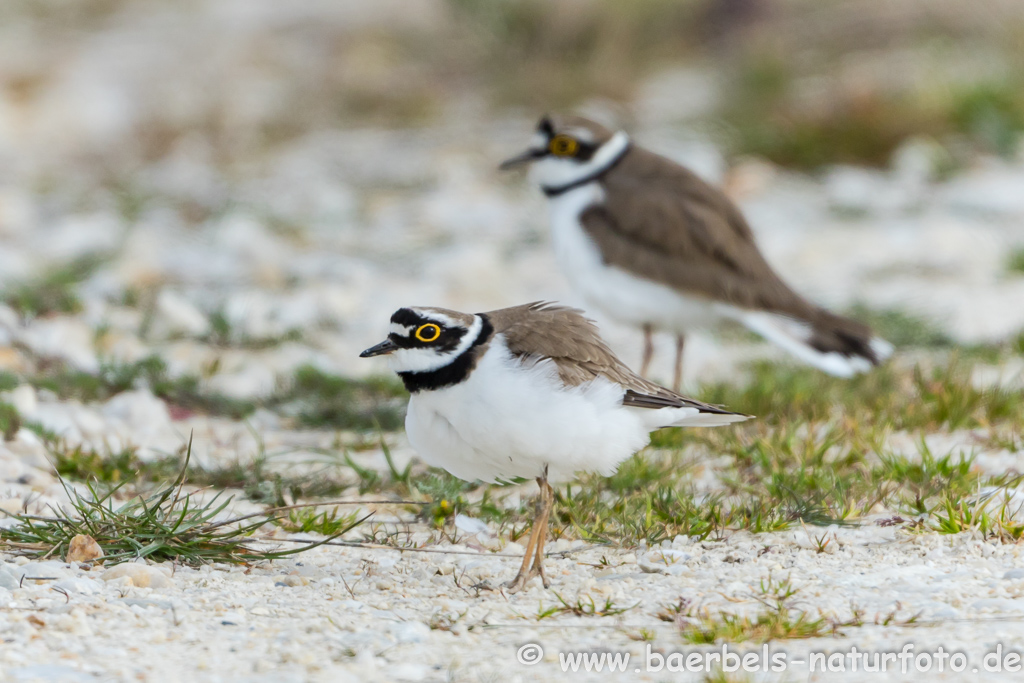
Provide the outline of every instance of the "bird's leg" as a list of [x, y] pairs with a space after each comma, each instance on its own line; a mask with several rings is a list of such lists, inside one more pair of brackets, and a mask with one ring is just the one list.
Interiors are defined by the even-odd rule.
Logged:
[[652, 335], [653, 331], [651, 324], [643, 324], [644, 342], [643, 353], [640, 371], [641, 377], [646, 377], [647, 375], [654, 351]]
[[532, 578], [532, 571], [531, 562], [533, 558], [537, 543], [538, 531], [538, 525], [535, 518], [532, 526], [530, 535], [526, 545], [523, 559], [518, 572], [512, 580], [505, 584], [505, 588], [511, 593], [515, 593], [523, 589], [530, 578]]
[[674, 372], [674, 378], [672, 387], [674, 391], [679, 392], [681, 388], [682, 376], [682, 367], [685, 339], [685, 334], [677, 334], [676, 342]]
[[549, 521], [554, 501], [554, 491], [545, 478], [538, 478], [538, 484], [540, 488], [541, 500], [543, 507], [541, 511], [540, 533], [538, 539], [533, 562], [533, 572], [540, 577], [545, 588], [550, 587], [550, 581], [545, 574], [543, 565], [544, 557], [544, 549], [548, 533]]
[[553, 492], [547, 482], [545, 469], [545, 475], [537, 478], [540, 490], [536, 504], [533, 524], [520, 569], [516, 576], [509, 582], [505, 586], [509, 593], [515, 593], [523, 589], [534, 576], [540, 576], [545, 587], [549, 584], [543, 573], [543, 552], [544, 538], [547, 532], [547, 521], [553, 501]]

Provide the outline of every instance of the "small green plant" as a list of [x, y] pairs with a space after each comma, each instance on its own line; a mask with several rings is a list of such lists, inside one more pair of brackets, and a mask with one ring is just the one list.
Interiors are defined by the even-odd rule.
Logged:
[[104, 257], [92, 255], [84, 257], [46, 272], [33, 280], [16, 285], [0, 294], [0, 300], [25, 317], [34, 317], [54, 313], [76, 313], [82, 308], [75, 289], [78, 284], [93, 274], [104, 261]]
[[486, 488], [478, 500], [470, 502], [467, 494], [480, 486], [478, 482], [469, 482], [458, 478], [438, 468], [414, 468], [414, 460], [399, 468], [395, 463], [389, 447], [380, 434], [379, 442], [388, 469], [384, 472], [361, 465], [355, 461], [347, 450], [342, 452], [342, 463], [355, 474], [357, 487], [361, 495], [370, 492], [385, 493], [404, 498], [414, 498], [421, 497], [433, 501], [418, 511], [420, 518], [431, 522], [435, 528], [441, 529], [458, 514], [465, 514], [485, 520], [503, 523], [519, 515], [522, 511], [508, 511], [498, 506], [491, 496], [490, 488]]
[[979, 473], [972, 471], [974, 456], [951, 454], [936, 458], [923, 440], [918, 447], [920, 460], [910, 459], [884, 452], [879, 453], [880, 465], [873, 470], [872, 477], [881, 488], [887, 483], [896, 484], [900, 494], [900, 503], [914, 513], [920, 514], [928, 511], [930, 500], [941, 495], [959, 497], [967, 495], [976, 489], [981, 478]]
[[917, 365], [907, 370], [888, 364], [851, 379], [838, 379], [809, 368], [763, 362], [755, 363], [751, 368], [751, 379], [745, 384], [720, 383], [704, 387], [699, 398], [710, 403], [726, 405], [731, 409], [758, 416], [758, 423], [779, 424], [830, 420], [842, 416], [846, 421], [881, 427], [904, 429], [966, 428], [1024, 419], [1024, 402], [1020, 401], [1019, 392], [999, 387], [978, 388], [971, 382], [971, 363], [954, 353], [946, 362], [932, 366]]
[[761, 605], [762, 609], [753, 617], [724, 612], [712, 613], [706, 610], [695, 611], [679, 619], [683, 640], [695, 644], [713, 644], [719, 642], [737, 642], [750, 641], [759, 643], [777, 640], [813, 638], [826, 635], [832, 630], [827, 621], [823, 616], [813, 617], [806, 612], [794, 608], [792, 599], [799, 592], [788, 579], [776, 580], [769, 577], [760, 582], [759, 591], [751, 593], [751, 597]]
[[14, 406], [6, 403], [0, 402], [0, 436], [7, 441], [13, 440], [20, 428], [22, 423], [20, 415]]
[[215, 466], [199, 467], [188, 467], [186, 481], [193, 485], [222, 489], [227, 488], [242, 489], [249, 500], [281, 507], [287, 505], [286, 496], [290, 496], [293, 502], [303, 498], [318, 498], [338, 496], [350, 487], [350, 483], [332, 463], [326, 463], [315, 471], [307, 471], [297, 474], [288, 470], [280, 471], [270, 466], [274, 457], [281, 454], [267, 453], [262, 437], [250, 428], [258, 448], [251, 459], [241, 459]]
[[575, 616], [598, 617], [615, 616], [622, 614], [639, 606], [640, 602], [627, 607], [621, 607], [615, 604], [611, 598], [606, 598], [603, 604], [598, 604], [590, 594], [580, 594], [571, 601], [567, 600], [556, 592], [554, 594], [559, 604], [548, 607], [539, 607], [536, 619], [539, 620], [563, 614], [567, 614]]
[[61, 478], [83, 481], [93, 481], [105, 484], [134, 483], [145, 481], [165, 480], [173, 475], [180, 469], [181, 463], [180, 459], [172, 456], [151, 461], [144, 461], [138, 457], [137, 451], [133, 448], [126, 448], [118, 452], [105, 454], [90, 449], [83, 445], [70, 446], [63, 440], [47, 442], [48, 453], [56, 471]]
[[413, 460], [409, 461], [403, 469], [399, 470], [395, 463], [389, 447], [383, 437], [383, 433], [379, 433], [378, 442], [388, 467], [388, 475], [383, 475], [377, 470], [357, 464], [346, 450], [342, 455], [344, 462], [356, 475], [358, 479], [358, 487], [360, 494], [371, 491], [378, 492], [393, 492], [403, 496], [409, 494], [413, 488]]
[[172, 377], [168, 372], [166, 362], [158, 356], [152, 355], [132, 363], [104, 363], [96, 374], [71, 369], [59, 364], [46, 367], [42, 372], [26, 379], [34, 386], [52, 391], [64, 399], [74, 399], [84, 402], [104, 401], [119, 393], [141, 386], [148, 387], [152, 392], [180, 410], [227, 416], [236, 419], [244, 418], [253, 412], [257, 406], [254, 402], [235, 399], [203, 390], [200, 378], [188, 375]]
[[705, 674], [701, 683], [746, 683], [751, 680], [749, 677], [737, 675], [733, 673], [727, 673], [717, 668], [713, 672]]
[[293, 532], [316, 533], [326, 536], [337, 536], [345, 533], [355, 527], [359, 516], [356, 512], [340, 515], [337, 508], [327, 511], [318, 512], [315, 507], [304, 507], [299, 509], [289, 511], [287, 518], [282, 519], [277, 522], [283, 529]]
[[641, 628], [634, 632], [630, 631], [625, 632], [625, 635], [632, 640], [642, 642], [653, 642], [656, 638], [656, 632], [650, 629], [645, 628]]
[[[199, 413], [243, 419], [260, 407], [276, 410], [294, 417], [302, 426], [314, 428], [355, 429], [364, 430], [379, 429], [394, 430], [402, 425], [406, 392], [400, 383], [390, 378], [351, 379], [327, 374], [310, 366], [297, 368], [294, 378], [269, 397], [259, 400], [244, 400], [209, 391], [200, 378], [192, 375], [170, 375], [165, 360], [153, 355], [132, 363], [104, 362], [96, 374], [75, 370], [60, 364], [47, 365], [40, 373], [26, 378], [31, 385], [52, 391], [62, 398], [89, 402], [104, 401], [121, 392], [144, 386], [182, 413]], [[16, 377], [4, 374], [5, 382], [19, 382]]]
[[1004, 498], [994, 510], [989, 505], [995, 494], [973, 500], [959, 499], [947, 495], [931, 514], [930, 528], [938, 533], [947, 534], [956, 534], [966, 531], [977, 531], [983, 538], [1003, 542], [1016, 543], [1024, 539], [1024, 523], [1016, 519], [1021, 505], [1004, 492]]
[[[39, 558], [66, 555], [72, 538], [78, 535], [88, 535], [95, 539], [104, 552], [104, 563], [115, 563], [141, 558], [157, 561], [173, 561], [193, 565], [215, 562], [240, 563], [276, 559], [302, 552], [327, 542], [321, 541], [286, 550], [261, 550], [252, 545], [252, 534], [261, 527], [278, 519], [278, 514], [258, 514], [217, 521], [231, 501], [219, 494], [205, 503], [183, 489], [191, 447], [190, 443], [183, 467], [174, 481], [151, 494], [135, 496], [120, 503], [115, 497], [123, 486], [117, 485], [104, 492], [91, 482], [86, 484], [86, 494], [64, 483], [73, 513], [66, 516], [45, 517], [25, 514], [9, 514], [18, 524], [0, 529], [0, 541], [18, 553]], [[330, 536], [329, 540], [354, 528], [365, 521], [353, 519]]]
[[301, 341], [303, 335], [301, 329], [291, 329], [279, 335], [264, 337], [255, 337], [236, 329], [223, 311], [218, 310], [209, 315], [210, 332], [201, 340], [211, 345], [225, 347], [243, 348], [255, 350], [273, 348], [288, 342]]
[[402, 384], [392, 377], [376, 377], [358, 380], [329, 374], [311, 366], [302, 366], [296, 372], [293, 381], [268, 403], [273, 407], [278, 407], [288, 414], [294, 415], [303, 426], [314, 428], [357, 429], [366, 430], [371, 429], [396, 430], [403, 424], [405, 403], [407, 395]]
[[1016, 276], [1024, 275], [1024, 247], [1018, 247], [1010, 252], [1006, 261], [1006, 269], [1009, 274]]
[[0, 370], [0, 391], [8, 391], [14, 389], [19, 386], [20, 381], [15, 374], [5, 370]]

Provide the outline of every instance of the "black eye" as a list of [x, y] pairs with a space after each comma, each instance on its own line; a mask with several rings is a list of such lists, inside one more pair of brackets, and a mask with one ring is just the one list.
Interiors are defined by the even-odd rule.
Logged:
[[579, 144], [575, 139], [567, 135], [557, 135], [549, 142], [549, 149], [552, 154], [558, 156], [572, 156], [579, 150]]
[[422, 342], [429, 343], [437, 340], [441, 333], [441, 329], [439, 325], [432, 323], [428, 323], [419, 326], [414, 333], [416, 338]]

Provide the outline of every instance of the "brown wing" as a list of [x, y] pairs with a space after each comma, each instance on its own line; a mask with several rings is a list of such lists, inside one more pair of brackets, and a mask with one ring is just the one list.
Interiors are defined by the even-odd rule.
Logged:
[[585, 211], [581, 218], [584, 229], [598, 245], [609, 263], [680, 290], [746, 308], [770, 310], [809, 320], [817, 309], [790, 289], [775, 273], [760, 253], [748, 224], [735, 206], [724, 194], [681, 166], [641, 148], [633, 148], [614, 169], [601, 180], [607, 201]]
[[503, 334], [510, 353], [526, 360], [549, 358], [555, 363], [561, 380], [568, 386], [576, 386], [602, 376], [620, 385], [626, 390], [623, 400], [624, 405], [647, 408], [682, 407], [697, 407], [703, 412], [732, 414], [727, 410], [687, 398], [640, 377], [623, 364], [600, 338], [596, 325], [578, 310], [546, 302], [535, 302], [519, 306], [485, 313], [497, 333]]

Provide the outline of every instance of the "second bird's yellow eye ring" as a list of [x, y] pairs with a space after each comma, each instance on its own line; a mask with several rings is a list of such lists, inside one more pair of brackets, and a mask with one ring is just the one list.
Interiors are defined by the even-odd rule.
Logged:
[[439, 325], [432, 323], [428, 323], [420, 326], [416, 329], [415, 334], [416, 338], [422, 342], [429, 343], [437, 340], [441, 333], [441, 329]]
[[579, 146], [577, 141], [573, 138], [567, 135], [558, 135], [551, 139], [549, 146], [551, 153], [557, 156], [573, 156], [577, 151]]

